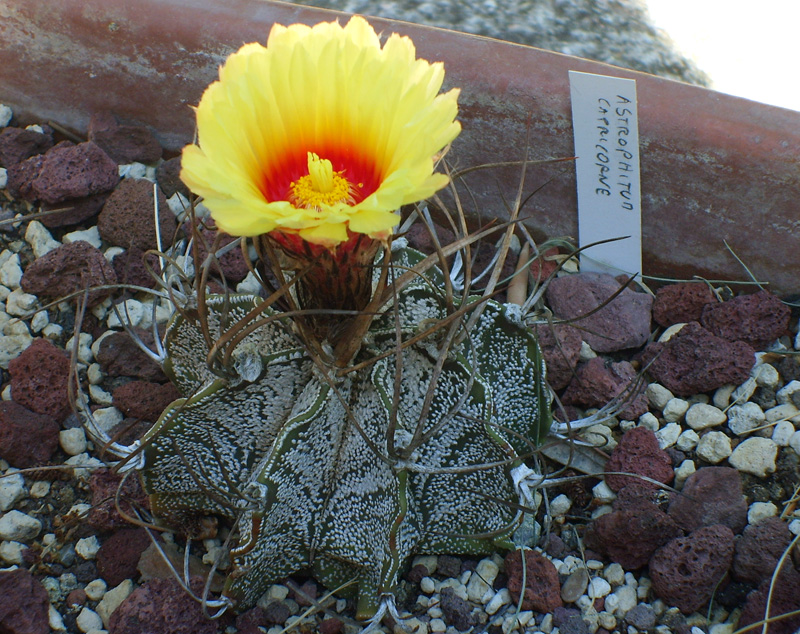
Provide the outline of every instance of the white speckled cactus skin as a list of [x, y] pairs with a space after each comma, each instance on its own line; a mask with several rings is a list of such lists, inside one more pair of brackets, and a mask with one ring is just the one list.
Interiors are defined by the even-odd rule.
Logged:
[[[459, 332], [443, 351], [446, 329], [439, 329], [397, 351], [398, 334], [406, 342], [447, 316], [441, 271], [434, 268], [399, 291], [396, 302], [375, 319], [348, 373], [319, 364], [292, 333], [290, 317], [266, 311], [264, 322], [235, 347], [226, 366], [211, 371], [207, 365], [208, 347], [197, 320], [186, 314], [175, 317], [167, 331], [165, 369], [184, 397], [173, 403], [145, 437], [143, 481], [156, 517], [192, 536], [200, 538], [210, 516], [218, 516], [235, 526], [230, 570], [223, 593], [241, 610], [253, 605], [269, 585], [305, 568], [330, 589], [350, 582], [358, 598], [358, 618], [368, 618], [376, 612], [383, 597], [394, 594], [401, 570], [410, 556], [425, 553], [485, 554], [505, 545], [520, 521], [519, 496], [510, 473], [550, 430], [551, 419], [544, 364], [535, 338], [520, 321], [518, 308], [486, 300], [473, 330]], [[263, 300], [251, 295], [209, 296], [207, 326], [213, 340]], [[392, 264], [406, 270], [424, 257], [412, 249], [397, 249]], [[477, 299], [463, 310], [467, 316], [481, 304]]]

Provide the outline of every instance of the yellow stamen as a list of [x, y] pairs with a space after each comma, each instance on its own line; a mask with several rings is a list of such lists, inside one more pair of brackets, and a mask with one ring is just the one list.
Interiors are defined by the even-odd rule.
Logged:
[[295, 206], [308, 209], [320, 209], [324, 206], [329, 206], [345, 202], [352, 202], [351, 191], [351, 185], [341, 172], [333, 172], [331, 160], [321, 159], [316, 153], [308, 152], [308, 175], [302, 176], [290, 185], [290, 202]]

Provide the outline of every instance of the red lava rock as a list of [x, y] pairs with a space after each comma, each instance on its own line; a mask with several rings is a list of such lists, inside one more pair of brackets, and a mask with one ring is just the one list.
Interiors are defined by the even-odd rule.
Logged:
[[[800, 572], [785, 564], [779, 573], [773, 588], [769, 603], [769, 616], [773, 617], [795, 611], [800, 609]], [[757, 589], [749, 594], [739, 621], [738, 627], [742, 629], [765, 618], [771, 579], [765, 579]], [[786, 619], [775, 620], [769, 624], [769, 634], [796, 634], [800, 629], [800, 614]], [[759, 626], [749, 631], [758, 633], [763, 632]]]
[[[112, 259], [112, 265], [116, 273], [119, 283], [139, 286], [153, 289], [156, 285], [156, 280], [151, 276], [150, 271], [160, 275], [161, 269], [158, 256], [152, 253], [145, 255], [145, 252], [137, 247], [131, 247]], [[145, 265], [145, 261], [149, 264], [149, 270]]]
[[76, 145], [58, 144], [46, 153], [39, 172], [32, 184], [33, 190], [37, 198], [48, 203], [56, 203], [69, 199], [80, 198], [109, 191], [117, 184], [119, 178], [117, 165], [102, 149], [92, 142], [86, 142]]
[[549, 304], [557, 317], [574, 320], [574, 325], [580, 327], [583, 339], [597, 352], [609, 352], [640, 347], [646, 342], [650, 334], [650, 322], [653, 297], [645, 293], [638, 293], [627, 287], [605, 307], [586, 317], [582, 318], [605, 302], [619, 290], [620, 284], [615, 278], [606, 274], [586, 273], [565, 276], [552, 280], [546, 293]]
[[332, 618], [328, 618], [320, 622], [318, 629], [319, 634], [340, 634], [344, 629], [344, 622], [337, 618], [333, 617]]
[[717, 525], [700, 528], [687, 536], [674, 539], [656, 551], [649, 563], [649, 570], [655, 594], [669, 605], [677, 607], [685, 614], [693, 613], [707, 603], [720, 582], [727, 573], [732, 563], [734, 544], [734, 535], [727, 526]]
[[172, 383], [161, 384], [142, 381], [133, 381], [121, 386], [113, 391], [113, 405], [126, 416], [155, 422], [167, 406], [181, 395]]
[[[146, 632], [162, 634], [217, 634], [219, 622], [205, 618], [201, 605], [195, 601], [183, 590], [175, 579], [151, 579], [136, 590], [122, 602], [110, 617], [108, 628], [109, 634], [140, 634]], [[191, 580], [194, 593], [202, 592], [203, 582], [202, 577], [196, 577]]]
[[[142, 179], [124, 179], [116, 188], [107, 201], [99, 215], [97, 226], [102, 238], [113, 244], [124, 248], [137, 247], [142, 250], [157, 249], [157, 243], [154, 216], [153, 182]], [[162, 245], [169, 245], [173, 239], [177, 225], [176, 219], [169, 208], [162, 192], [158, 189], [159, 223]]]
[[533, 326], [546, 364], [548, 381], [554, 390], [559, 390], [567, 386], [574, 376], [573, 372], [578, 362], [582, 339], [579, 331], [574, 327], [564, 324], [558, 324], [550, 325], [545, 324]]
[[190, 194], [188, 187], [180, 180], [181, 162], [181, 157], [179, 156], [167, 160], [161, 163], [156, 170], [156, 179], [161, 189], [167, 198], [171, 198], [176, 193], [181, 193], [188, 199]]
[[[602, 358], [596, 357], [578, 366], [576, 375], [569, 384], [561, 399], [565, 405], [578, 405], [584, 407], [601, 407], [630, 388], [635, 383], [637, 374], [632, 365], [628, 361], [615, 362], [606, 364]], [[648, 411], [648, 403], [644, 392], [640, 391], [635, 397], [631, 399], [619, 413], [620, 417], [627, 420], [635, 420], [644, 413]]]
[[625, 432], [606, 464], [606, 469], [605, 481], [612, 490], [618, 491], [627, 485], [633, 483], [643, 488], [656, 488], [656, 485], [636, 477], [613, 474], [609, 472], [621, 472], [644, 476], [665, 484], [672, 482], [674, 475], [669, 455], [661, 449], [654, 433], [649, 429], [642, 427], [636, 427]]
[[746, 526], [743, 535], [736, 540], [733, 564], [733, 572], [735, 577], [740, 580], [756, 584], [770, 578], [782, 554], [791, 541], [792, 537], [786, 522], [776, 517], [769, 517], [763, 519], [754, 525]]
[[[21, 279], [21, 287], [25, 292], [49, 299], [57, 299], [74, 292], [110, 284], [116, 284], [117, 278], [113, 268], [100, 250], [82, 239], [56, 248], [37, 259], [28, 266]], [[102, 302], [111, 292], [107, 290], [94, 290], [89, 293], [88, 298], [89, 307]]]
[[781, 336], [787, 333], [791, 309], [773, 294], [767, 291], [761, 291], [753, 294], [738, 296], [726, 302], [710, 304], [704, 307], [700, 322], [704, 327], [715, 335], [729, 341], [743, 341], [757, 350], [765, 349]]
[[560, 584], [558, 574], [552, 562], [536, 551], [530, 550], [514, 550], [505, 557], [505, 568], [508, 579], [507, 587], [515, 604], [519, 601], [523, 578], [522, 555], [524, 551], [526, 568], [525, 573], [526, 583], [522, 605], [522, 610], [535, 610], [539, 612], [548, 613], [563, 606], [560, 594]]
[[44, 162], [44, 155], [35, 155], [23, 161], [7, 166], [7, 183], [6, 188], [8, 192], [13, 198], [30, 201], [35, 201], [37, 196], [33, 188], [33, 182], [38, 175]]
[[50, 416], [33, 412], [12, 401], [2, 401], [0, 405], [0, 457], [8, 462], [11, 466], [22, 469], [46, 464], [58, 447], [60, 425]]
[[441, 590], [440, 595], [440, 604], [446, 623], [452, 625], [459, 631], [469, 631], [476, 623], [476, 618], [472, 613], [472, 607], [469, 602], [459, 597], [451, 587], [446, 587]]
[[586, 623], [583, 619], [580, 610], [570, 608], [558, 607], [553, 612], [553, 624], [558, 627], [561, 634], [589, 634], [590, 632]]
[[[243, 254], [241, 248], [237, 245], [217, 259], [219, 267], [224, 275], [227, 282], [235, 284], [242, 281], [247, 275], [249, 271]], [[214, 240], [218, 232], [213, 230], [204, 229], [200, 232], [205, 242], [200, 241], [198, 245], [198, 261], [204, 261], [207, 257], [209, 248], [213, 245]], [[219, 249], [233, 242], [237, 242], [240, 239], [221, 233], [221, 238], [218, 249]], [[216, 274], [220, 274], [216, 269], [212, 269]]]
[[530, 265], [530, 270], [534, 280], [537, 282], [542, 282], [558, 268], [558, 262], [553, 258], [559, 254], [559, 249], [555, 246], [541, 253]]
[[96, 216], [100, 211], [108, 196], [108, 192], [82, 198], [70, 199], [54, 204], [43, 203], [42, 208], [43, 212], [55, 212], [39, 216], [38, 220], [47, 227], [53, 228], [78, 224]]
[[712, 391], [726, 384], [742, 384], [749, 376], [750, 371], [755, 363], [755, 351], [749, 344], [740, 341], [731, 342], [716, 336], [696, 322], [690, 322], [665, 343], [652, 343], [647, 346], [642, 356], [642, 363], [648, 367], [647, 372], [656, 380], [671, 391], [677, 396], [685, 396]]
[[11, 360], [8, 368], [11, 375], [11, 389], [12, 399], [17, 403], [37, 413], [47, 415], [59, 422], [65, 419], [70, 413], [71, 409], [68, 398], [69, 356], [46, 339], [37, 339], [16, 358]]
[[98, 575], [106, 581], [109, 587], [114, 587], [128, 578], [135, 579], [138, 575], [137, 566], [141, 555], [151, 543], [145, 529], [141, 528], [122, 528], [111, 535], [108, 539], [104, 540], [96, 556], [97, 568]]
[[[116, 332], [102, 339], [99, 345], [96, 359], [106, 374], [110, 376], [127, 376], [149, 381], [165, 382], [166, 378], [160, 366], [147, 356], [136, 344], [127, 332]], [[141, 329], [134, 329], [135, 333], [142, 339], [144, 343], [152, 348], [154, 342], [151, 332]]]
[[5, 127], [0, 132], [0, 166], [8, 168], [33, 156], [44, 153], [53, 146], [52, 134], [45, 134], [31, 130], [13, 127]]
[[65, 602], [67, 606], [83, 606], [87, 600], [87, 596], [84, 589], [79, 588], [69, 592]]
[[88, 128], [89, 140], [95, 143], [100, 147], [115, 161], [121, 165], [134, 162], [153, 163], [159, 160], [162, 154], [162, 148], [149, 128], [142, 124], [134, 122], [120, 122], [111, 112], [95, 113], [90, 120]]
[[[89, 482], [92, 498], [92, 507], [88, 515], [88, 523], [97, 530], [111, 530], [122, 527], [129, 527], [130, 523], [120, 514], [115, 505], [115, 497], [124, 477], [117, 474], [108, 469], [97, 469], [91, 476]], [[142, 490], [140, 480], [136, 477], [127, 477], [119, 493], [120, 508], [129, 516], [135, 516], [133, 509], [134, 504], [145, 508], [149, 507], [148, 497]]]
[[27, 570], [19, 568], [11, 571], [0, 571], [0, 633], [5, 634], [49, 634], [50, 630], [48, 617], [50, 600], [47, 592], [38, 580]]
[[728, 467], [703, 467], [688, 477], [680, 494], [673, 495], [668, 512], [671, 518], [688, 533], [701, 527], [722, 524], [731, 529], [734, 534], [740, 533], [747, 524], [747, 503], [743, 495], [741, 477], [736, 469]]
[[704, 307], [717, 301], [711, 289], [707, 284], [700, 282], [682, 282], [661, 287], [656, 293], [653, 308], [653, 318], [661, 327], [668, 327], [674, 324], [692, 321], [699, 321]]
[[[636, 502], [629, 504], [624, 508], [617, 509], [615, 504], [615, 510], [593, 520], [585, 537], [587, 546], [603, 553], [627, 570], [635, 570], [647, 564], [654, 552], [673, 538], [682, 536], [683, 532], [668, 515], [655, 504], [643, 498], [638, 498]], [[625, 487], [624, 492], [633, 487]]]

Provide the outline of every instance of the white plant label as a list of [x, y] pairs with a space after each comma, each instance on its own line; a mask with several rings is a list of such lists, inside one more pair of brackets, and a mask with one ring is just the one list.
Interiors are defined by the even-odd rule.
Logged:
[[637, 105], [635, 80], [578, 72], [569, 70], [576, 164], [579, 234], [579, 245], [583, 247], [597, 241], [626, 237], [624, 239], [591, 247], [581, 253], [581, 271], [634, 274], [641, 273], [641, 213]]

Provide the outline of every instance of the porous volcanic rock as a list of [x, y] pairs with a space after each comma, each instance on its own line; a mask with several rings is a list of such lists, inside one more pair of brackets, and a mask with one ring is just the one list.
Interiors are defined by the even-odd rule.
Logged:
[[[97, 226], [102, 238], [113, 244], [127, 249], [134, 246], [144, 251], [158, 247], [154, 217], [154, 209], [153, 184], [149, 180], [128, 178], [123, 180], [114, 190], [106, 202], [98, 218]], [[163, 193], [157, 188], [159, 216], [159, 228], [162, 246], [171, 245], [177, 226], [176, 219], [170, 210]]]
[[176, 193], [180, 193], [188, 198], [190, 194], [188, 187], [184, 184], [180, 178], [181, 164], [181, 157], [179, 156], [167, 160], [161, 163], [156, 170], [156, 178], [159, 185], [167, 198], [171, 198]]
[[[605, 478], [606, 483], [612, 490], [617, 491], [630, 484], [645, 488], [657, 488], [656, 484], [651, 483], [635, 476], [644, 476], [661, 483], [668, 484], [673, 481], [674, 475], [671, 459], [667, 453], [660, 448], [657, 437], [652, 431], [644, 427], [636, 427], [625, 432], [618, 444], [613, 450], [605, 468], [606, 473]], [[620, 473], [633, 474], [630, 476]]]
[[535, 550], [514, 550], [505, 557], [505, 568], [508, 578], [507, 587], [514, 603], [519, 601], [522, 585], [523, 576], [522, 553], [525, 553], [525, 578], [526, 582], [522, 604], [522, 610], [534, 610], [545, 613], [552, 612], [563, 605], [560, 593], [560, 584], [558, 574], [552, 562]]
[[737, 579], [758, 585], [765, 579], [770, 578], [776, 566], [784, 551], [791, 541], [792, 535], [788, 528], [787, 522], [777, 517], [767, 517], [754, 524], [746, 527], [743, 534], [736, 540], [733, 564], [733, 573]]
[[664, 286], [657, 290], [653, 305], [653, 318], [661, 327], [668, 327], [674, 324], [700, 320], [704, 307], [717, 301], [709, 285], [702, 282], [683, 282]]
[[782, 335], [787, 333], [791, 311], [789, 307], [769, 291], [760, 291], [754, 294], [738, 296], [726, 302], [710, 304], [704, 307], [700, 322], [708, 330], [717, 336], [730, 341], [743, 341], [757, 350], [765, 349]]
[[[218, 265], [228, 284], [241, 282], [247, 275], [249, 271], [242, 250], [238, 244], [217, 259]], [[204, 228], [200, 230], [201, 240], [198, 244], [198, 261], [204, 261], [217, 236], [220, 235], [217, 251], [233, 242], [238, 242], [239, 239], [219, 231]], [[219, 275], [215, 267], [212, 273]]]
[[45, 339], [37, 339], [16, 358], [9, 362], [9, 371], [11, 378], [11, 395], [15, 402], [37, 413], [49, 416], [61, 423], [71, 412], [68, 396], [68, 385], [70, 362], [67, 354]]
[[534, 326], [539, 345], [545, 360], [547, 371], [547, 378], [552, 389], [559, 390], [567, 386], [573, 378], [575, 368], [578, 362], [582, 339], [579, 331], [575, 328], [566, 324], [539, 324]]
[[[183, 590], [175, 579], [152, 579], [141, 586], [125, 599], [110, 617], [108, 628], [109, 634], [140, 634], [144, 632], [150, 632], [162, 634], [216, 634], [220, 624], [216, 621], [205, 618], [202, 607]], [[195, 593], [202, 593], [204, 579], [196, 576], [192, 581], [192, 588]]]
[[647, 346], [642, 356], [642, 362], [647, 368], [647, 372], [657, 381], [677, 396], [687, 396], [711, 391], [727, 384], [739, 385], [747, 379], [755, 361], [755, 351], [749, 344], [740, 341], [730, 342], [714, 335], [696, 322], [690, 322], [664, 343], [652, 343]]
[[440, 593], [440, 606], [447, 623], [454, 626], [458, 631], [467, 631], [476, 625], [476, 617], [472, 613], [472, 607], [469, 602], [456, 595], [455, 590], [450, 587], [444, 587]]
[[[106, 374], [110, 376], [127, 376], [148, 381], [165, 382], [166, 378], [160, 366], [142, 351], [127, 332], [116, 332], [103, 338], [99, 343], [96, 359]], [[152, 334], [148, 330], [138, 329], [133, 330], [141, 338], [144, 343], [152, 348], [154, 342]]]
[[574, 324], [582, 329], [582, 337], [595, 351], [604, 353], [644, 346], [650, 334], [651, 311], [653, 300], [651, 295], [626, 288], [601, 309], [589, 314], [611, 298], [621, 285], [612, 275], [596, 273], [586, 273], [560, 277], [551, 281], [546, 292], [548, 302], [555, 315], [560, 318], [574, 320]]
[[113, 160], [122, 165], [134, 162], [153, 163], [159, 160], [162, 154], [162, 148], [149, 128], [141, 123], [131, 122], [120, 122], [113, 114], [106, 112], [94, 114], [89, 121], [88, 132], [89, 140], [95, 143], [105, 151]]
[[[27, 267], [20, 282], [22, 288], [25, 292], [48, 299], [58, 299], [74, 292], [118, 283], [116, 273], [101, 251], [87, 242], [81, 240], [58, 247], [38, 258]], [[109, 290], [99, 289], [88, 292], [88, 307], [93, 306], [103, 301], [110, 294]]]
[[40, 170], [31, 184], [37, 199], [52, 204], [71, 199], [87, 197], [112, 190], [119, 180], [117, 164], [97, 145], [91, 142], [84, 142], [76, 145], [61, 143], [50, 149], [43, 157]]
[[134, 579], [138, 577], [137, 566], [141, 555], [151, 542], [145, 529], [131, 527], [118, 530], [104, 540], [96, 556], [98, 574], [110, 587], [114, 587], [129, 578]]
[[50, 601], [48, 593], [38, 580], [27, 570], [19, 568], [14, 570], [0, 571], [0, 631], [4, 634], [49, 634], [50, 630], [48, 617]]
[[42, 133], [32, 130], [8, 126], [0, 130], [0, 166], [8, 168], [33, 156], [41, 154], [50, 149], [53, 145], [52, 133]]
[[734, 546], [734, 535], [727, 526], [715, 525], [701, 528], [686, 536], [674, 539], [656, 551], [649, 563], [649, 570], [654, 590], [657, 596], [670, 605], [679, 608], [685, 615], [697, 610], [707, 603], [720, 582], [728, 572], [732, 562]]
[[0, 406], [0, 457], [8, 462], [11, 466], [21, 469], [46, 464], [58, 447], [60, 426], [52, 416], [35, 413], [13, 401], [1, 401]]
[[125, 415], [134, 418], [155, 422], [167, 406], [176, 399], [180, 397], [180, 393], [172, 383], [166, 383], [162, 384], [145, 381], [132, 381], [121, 386], [113, 391], [113, 405]]
[[119, 490], [120, 509], [129, 516], [135, 516], [134, 506], [149, 508], [149, 501], [147, 495], [143, 492], [139, 478], [135, 477], [129, 477], [123, 480], [123, 476], [113, 472], [109, 469], [98, 469], [92, 473], [89, 482], [92, 499], [92, 507], [88, 515], [88, 523], [97, 530], [107, 531], [130, 526], [129, 521], [123, 517], [117, 509], [115, 499]]
[[[771, 579], [765, 579], [757, 589], [748, 596], [738, 624], [741, 629], [765, 618], [767, 605], [769, 596], [769, 616], [776, 616], [800, 610], [800, 571], [785, 563], [777, 577], [770, 596]], [[769, 626], [769, 634], [796, 634], [800, 627], [800, 614], [792, 617], [771, 622]], [[761, 632], [760, 627], [750, 631]]]
[[[119, 283], [134, 285], [147, 288], [154, 288], [157, 283], [149, 271], [160, 275], [161, 269], [158, 256], [152, 252], [146, 255], [144, 251], [134, 246], [126, 250], [112, 259], [111, 263], [117, 276]], [[145, 260], [149, 266], [149, 270], [145, 265]]]
[[[635, 501], [616, 509], [593, 520], [585, 537], [587, 546], [604, 554], [627, 570], [635, 570], [647, 564], [654, 552], [670, 540], [683, 535], [683, 532], [671, 518], [653, 502], [641, 497]], [[625, 487], [622, 491], [627, 491], [630, 487]]]
[[[612, 362], [606, 363], [601, 357], [595, 357], [584, 363], [578, 365], [576, 375], [569, 384], [562, 397], [562, 402], [566, 405], [578, 405], [584, 407], [602, 407], [610, 401], [633, 387], [637, 375], [636, 371], [628, 361]], [[648, 411], [648, 402], [644, 392], [639, 392], [629, 400], [619, 412], [619, 417], [628, 420], [635, 420], [644, 413]]]
[[95, 216], [99, 213], [108, 197], [109, 191], [82, 198], [69, 199], [53, 204], [42, 203], [42, 211], [48, 212], [38, 217], [39, 221], [47, 227], [52, 228], [74, 225], [85, 221]]
[[735, 534], [741, 533], [747, 523], [747, 503], [743, 495], [741, 476], [737, 470], [729, 467], [702, 467], [687, 478], [681, 492], [672, 496], [668, 512], [671, 518], [688, 533], [700, 527], [720, 524], [727, 526]]

